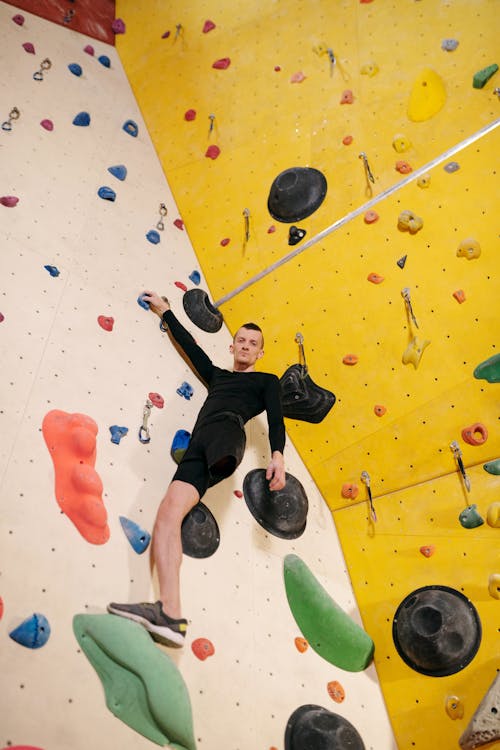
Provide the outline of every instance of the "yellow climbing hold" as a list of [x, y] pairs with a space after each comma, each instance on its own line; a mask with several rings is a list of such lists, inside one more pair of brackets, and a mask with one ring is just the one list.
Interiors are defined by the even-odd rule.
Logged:
[[500, 501], [496, 501], [491, 504], [488, 508], [487, 513], [487, 521], [488, 525], [494, 528], [500, 528]]
[[466, 238], [460, 242], [456, 253], [457, 257], [464, 257], [469, 260], [480, 257], [481, 252], [481, 248], [479, 242], [473, 238]]
[[431, 180], [431, 176], [428, 172], [424, 174], [417, 180], [417, 184], [419, 188], [425, 189], [429, 187]]
[[370, 61], [362, 66], [360, 70], [361, 74], [371, 77], [375, 76], [379, 70], [377, 63]]
[[394, 135], [392, 143], [393, 147], [397, 153], [402, 153], [410, 149], [411, 145], [410, 140], [403, 134], [399, 133]]
[[462, 701], [456, 696], [448, 696], [446, 700], [445, 708], [448, 715], [452, 720], [462, 719], [464, 714], [464, 707]]
[[421, 339], [420, 337], [415, 336], [409, 344], [403, 355], [402, 360], [404, 364], [413, 364], [416, 370], [418, 367], [424, 350], [431, 342], [428, 340]]
[[439, 112], [445, 103], [446, 97], [446, 92], [443, 80], [433, 69], [427, 68], [421, 72], [414, 82], [410, 95], [408, 107], [408, 115], [409, 119], [415, 122], [421, 122], [429, 119]]
[[488, 581], [488, 589], [489, 593], [493, 598], [500, 599], [500, 574], [490, 574]]

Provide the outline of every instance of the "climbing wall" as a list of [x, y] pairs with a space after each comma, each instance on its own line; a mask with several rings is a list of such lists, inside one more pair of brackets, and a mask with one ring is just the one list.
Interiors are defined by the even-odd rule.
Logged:
[[[191, 429], [205, 391], [159, 329], [158, 320], [136, 302], [141, 291], [152, 286], [168, 296], [176, 313], [216, 362], [230, 367], [230, 332], [225, 325], [216, 335], [198, 330], [183, 313], [183, 289], [208, 286], [114, 46], [0, 2], [0, 47], [7, 63], [2, 81], [0, 206], [2, 235], [0, 316], [1, 392], [0, 495], [0, 690], [3, 696], [0, 746], [62, 750], [109, 746], [132, 750], [176, 740], [174, 747], [238, 750], [281, 748], [289, 716], [302, 704], [316, 704], [352, 722], [370, 750], [396, 749], [374, 664], [355, 672], [325, 660], [303, 639], [286, 599], [283, 565], [288, 554], [300, 557], [348, 621], [350, 632], [362, 632], [362, 622], [330, 511], [290, 439], [286, 449], [287, 470], [302, 483], [310, 506], [304, 534], [294, 540], [280, 539], [257, 524], [241, 495], [245, 476], [253, 468], [266, 466], [269, 456], [264, 418], [249, 423], [246, 459], [234, 477], [207, 493], [206, 500], [220, 527], [220, 545], [214, 555], [201, 559], [185, 557], [182, 573], [184, 611], [190, 622], [187, 643], [182, 653], [154, 645], [143, 631], [105, 613], [108, 601], [138, 601], [157, 598], [156, 580], [151, 584], [147, 545], [157, 506], [176, 467], [170, 453], [176, 431]], [[281, 321], [259, 314], [271, 352], [280, 332]], [[150, 443], [138, 441], [149, 394], [156, 401], [147, 421]], [[130, 545], [120, 518], [138, 527]], [[55, 484], [55, 471], [72, 494], [62, 496]], [[276, 367], [267, 355], [262, 364], [279, 375], [284, 359]], [[185, 381], [194, 389], [190, 399], [182, 395]], [[92, 665], [106, 670], [102, 684]], [[67, 483], [70, 469], [82, 483]]]
[[[487, 521], [498, 490], [498, 478], [481, 467], [500, 455], [498, 431], [499, 385], [474, 378], [474, 367], [498, 352], [498, 233], [495, 224], [499, 138], [498, 132], [497, 3], [488, 0], [449, 2], [352, 2], [210, 3], [194, 0], [174, 9], [153, 3], [147, 19], [133, 3], [122, 0], [117, 9], [127, 19], [128, 31], [118, 42], [119, 52], [165, 170], [214, 300], [232, 331], [254, 309], [273, 330], [265, 359], [279, 373], [298, 360], [296, 332], [303, 334], [309, 371], [316, 383], [335, 392], [337, 404], [320, 425], [287, 420], [287, 431], [333, 514], [365, 626], [375, 639], [375, 662], [399, 747], [455, 746], [500, 665], [497, 599], [488, 577], [499, 573], [498, 528]], [[475, 605], [482, 623], [482, 643], [473, 661], [455, 675], [437, 679], [410, 669], [397, 654], [392, 637], [392, 621], [399, 603], [417, 587], [445, 585], [464, 593]], [[296, 166], [319, 168], [328, 181], [328, 192], [319, 210], [298, 224], [306, 236], [295, 247], [288, 244], [290, 225], [272, 220], [266, 205], [272, 181], [284, 170]], [[478, 512], [483, 525], [468, 529], [458, 520], [462, 510]], [[451, 444], [455, 440], [471, 487], [467, 491]], [[361, 472], [367, 472], [377, 521], [373, 521]], [[463, 438], [471, 426], [475, 445]], [[445, 710], [453, 695], [457, 710]]]

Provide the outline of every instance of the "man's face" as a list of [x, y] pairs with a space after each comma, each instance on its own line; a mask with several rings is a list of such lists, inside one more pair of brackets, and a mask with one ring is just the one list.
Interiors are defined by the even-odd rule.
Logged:
[[234, 359], [234, 370], [244, 371], [247, 370], [253, 370], [256, 361], [264, 355], [262, 344], [263, 340], [261, 332], [241, 327], [237, 332], [234, 338], [233, 344], [229, 347]]

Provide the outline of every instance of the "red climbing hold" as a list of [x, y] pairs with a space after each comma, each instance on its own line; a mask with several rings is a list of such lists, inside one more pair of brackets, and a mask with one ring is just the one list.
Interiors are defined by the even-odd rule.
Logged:
[[224, 247], [226, 247], [230, 242], [230, 238], [225, 238], [221, 240], [220, 245]]
[[108, 331], [108, 332], [113, 330], [114, 322], [114, 318], [112, 317], [100, 315], [99, 317], [98, 315], [98, 323], [104, 330]]
[[191, 646], [193, 652], [197, 658], [203, 661], [208, 657], [213, 655], [215, 653], [215, 649], [211, 641], [205, 638], [199, 638], [194, 640]]
[[167, 31], [163, 33], [161, 38], [164, 39], [168, 38], [169, 37], [171, 33], [170, 30], [167, 30]]
[[20, 14], [16, 14], [12, 17], [12, 21], [18, 25], [21, 26], [23, 25], [25, 20], [23, 16]]
[[158, 393], [154, 392], [148, 393], [148, 397], [155, 407], [160, 408], [160, 409], [164, 407], [164, 400], [162, 396]]
[[280, 72], [281, 70], [281, 66], [277, 65], [274, 67], [274, 71], [276, 72]]
[[218, 146], [214, 145], [210, 145], [207, 150], [205, 154], [205, 156], [214, 160], [220, 155], [220, 150]]
[[0, 322], [3, 322], [5, 318], [5, 315], [4, 317], [3, 313], [0, 312]]
[[17, 197], [13, 196], [2, 196], [4, 197], [0, 197], [0, 203], [5, 206], [8, 207], [12, 207], [16, 206], [19, 200]]
[[344, 137], [342, 141], [343, 145], [351, 145], [353, 141], [353, 137], [352, 135], [348, 135]]
[[53, 131], [54, 127], [53, 122], [49, 119], [43, 119], [40, 123], [40, 124], [45, 130], [49, 131]]
[[234, 495], [238, 498], [240, 499], [244, 496], [243, 495], [242, 491], [238, 490], [234, 490]]
[[26, 52], [31, 54], [35, 54], [35, 49], [34, 45], [30, 42], [26, 42], [22, 44], [22, 46]]
[[203, 33], [207, 33], [212, 30], [216, 28], [216, 27], [215, 23], [210, 20], [206, 20], [202, 29]]
[[94, 56], [95, 51], [93, 46], [89, 44], [87, 44], [83, 49], [83, 51], [91, 56]]
[[218, 60], [213, 63], [212, 68], [217, 69], [224, 70], [228, 68], [230, 66], [231, 62], [230, 58], [226, 57], [227, 58], [222, 58]]
[[2, 597], [0, 597], [0, 620], [3, 616], [4, 610], [4, 605]]
[[187, 121], [193, 121], [196, 117], [196, 112], [194, 109], [190, 109], [185, 112], [184, 119]]
[[184, 230], [184, 224], [182, 219], [178, 218], [179, 219], [174, 220], [173, 224], [180, 230]]
[[185, 292], [187, 291], [187, 287], [183, 282], [177, 281], [175, 282], [175, 286], [179, 288]]
[[407, 161], [401, 160], [396, 161], [395, 170], [402, 174], [408, 174], [412, 172], [413, 171], [411, 166]]

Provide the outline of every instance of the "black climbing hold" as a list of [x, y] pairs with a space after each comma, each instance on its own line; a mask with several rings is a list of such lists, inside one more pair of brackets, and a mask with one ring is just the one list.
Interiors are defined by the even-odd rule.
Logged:
[[397, 262], [397, 264], [402, 270], [404, 267], [407, 259], [407, 255], [402, 256]]
[[280, 379], [282, 398], [283, 415], [289, 418], [314, 423], [319, 423], [324, 419], [335, 403], [336, 397], [332, 392], [317, 385], [308, 374], [306, 368], [298, 363], [288, 368]]
[[192, 289], [184, 293], [183, 302], [184, 309], [191, 321], [204, 331], [214, 333], [221, 329], [223, 317], [219, 310], [210, 303], [207, 293], [200, 289]]
[[365, 750], [365, 746], [357, 729], [345, 718], [326, 709], [321, 706], [312, 704], [307, 704], [301, 706], [294, 711], [288, 720], [285, 732], [285, 750], [345, 750]]
[[289, 245], [295, 245], [303, 239], [306, 235], [306, 231], [302, 229], [295, 226], [291, 226], [289, 231], [289, 235], [288, 242]]
[[308, 508], [308, 500], [302, 485], [293, 475], [286, 473], [286, 484], [282, 490], [274, 491], [269, 490], [269, 482], [266, 478], [266, 471], [262, 469], [254, 469], [247, 474], [243, 483], [243, 492], [247, 506], [254, 517], [265, 530], [282, 539], [294, 539], [299, 537], [305, 530]]
[[278, 221], [289, 223], [302, 220], [310, 215], [319, 208], [325, 198], [327, 190], [327, 182], [325, 176], [318, 170], [313, 168], [293, 167], [284, 171], [277, 176], [272, 184], [268, 199], [268, 210], [272, 217]]
[[399, 605], [393, 620], [393, 638], [397, 651], [406, 664], [419, 673], [436, 677], [450, 675], [462, 670], [475, 656], [481, 641], [481, 623], [474, 605], [460, 592], [450, 587], [439, 585], [430, 585], [418, 589], [409, 594]]
[[220, 542], [220, 535], [218, 525], [211, 511], [200, 501], [199, 501], [184, 518], [181, 528], [181, 532], [182, 546], [184, 554], [194, 558], [205, 558], [214, 554], [218, 547]]

